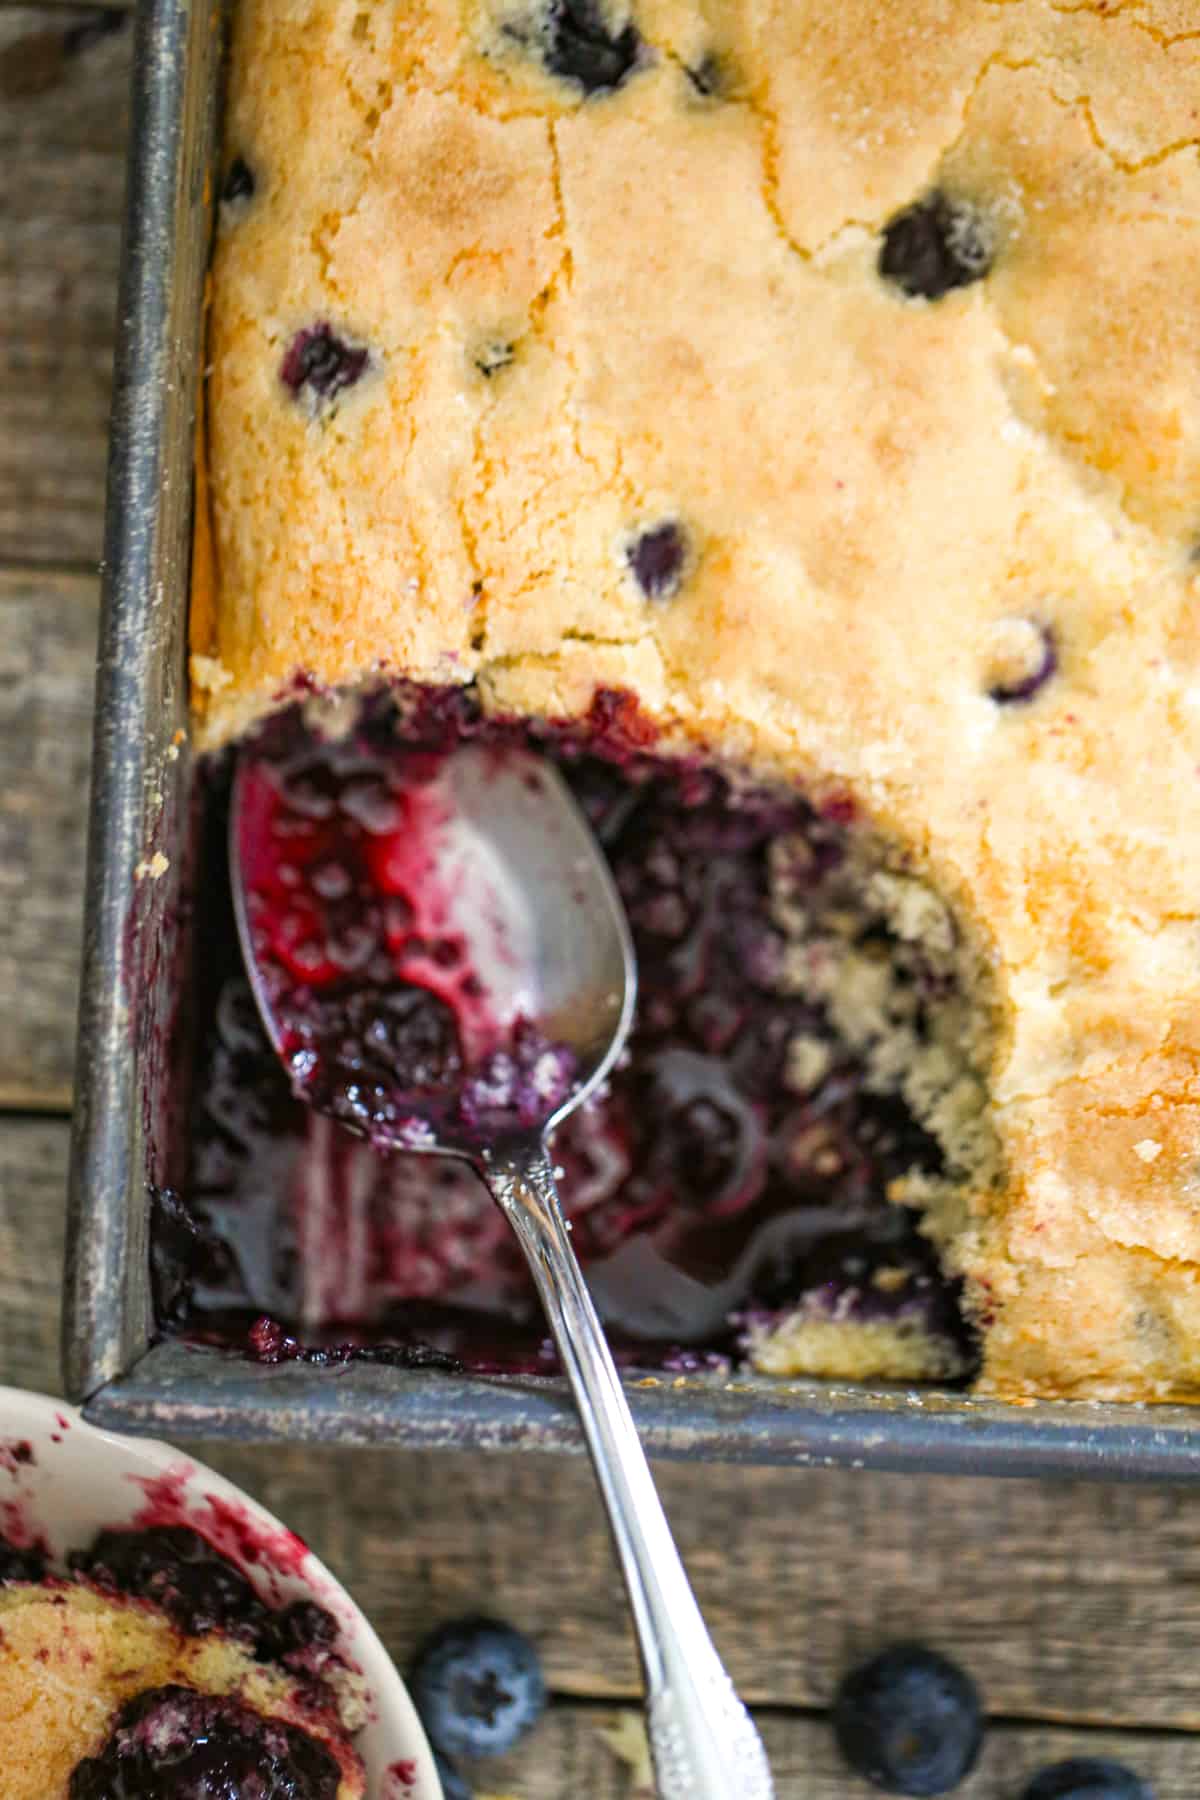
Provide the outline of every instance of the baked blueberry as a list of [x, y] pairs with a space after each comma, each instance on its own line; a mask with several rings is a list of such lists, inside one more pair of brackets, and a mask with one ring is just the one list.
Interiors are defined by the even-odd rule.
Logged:
[[182, 1525], [141, 1530], [115, 1529], [100, 1531], [90, 1549], [71, 1552], [69, 1566], [107, 1591], [123, 1593], [155, 1602], [179, 1629], [191, 1634], [217, 1629], [226, 1630], [258, 1620], [265, 1609], [248, 1580], [199, 1533]]
[[963, 287], [983, 278], [992, 266], [992, 247], [979, 212], [970, 204], [937, 190], [893, 216], [885, 227], [878, 262], [879, 273], [909, 296], [937, 299], [953, 289]]
[[169, 1686], [140, 1693], [122, 1709], [109, 1739], [98, 1755], [82, 1761], [71, 1774], [68, 1800], [207, 1800], [332, 1800], [336, 1800], [341, 1778], [337, 1762], [318, 1741], [292, 1725], [260, 1715], [231, 1697], [206, 1695], [180, 1686]]
[[546, 17], [544, 58], [549, 71], [578, 85], [588, 95], [619, 89], [638, 64], [642, 42], [632, 22], [617, 32], [611, 29], [597, 0], [551, 0]]
[[450, 1623], [433, 1632], [416, 1653], [410, 1685], [416, 1706], [432, 1743], [443, 1756], [477, 1758], [507, 1753], [537, 1723], [546, 1705], [545, 1682], [538, 1653], [530, 1641], [513, 1627], [477, 1616]]
[[649, 599], [670, 598], [679, 588], [686, 558], [686, 543], [680, 527], [669, 520], [641, 533], [631, 544], [627, 553], [630, 567], [642, 591]]
[[253, 171], [243, 157], [239, 155], [234, 157], [228, 168], [222, 188], [222, 200], [230, 204], [248, 200], [253, 197], [256, 189], [256, 178]]
[[306, 392], [318, 403], [328, 402], [340, 393], [356, 384], [366, 370], [370, 354], [364, 347], [352, 345], [337, 335], [327, 323], [321, 322], [298, 333], [291, 343], [281, 366], [280, 375], [285, 386], [297, 397]]
[[1000, 623], [991, 664], [988, 693], [993, 701], [1003, 704], [1026, 702], [1032, 699], [1056, 673], [1059, 659], [1055, 636], [1050, 629], [1031, 620], [1011, 619]]
[[503, 370], [512, 364], [515, 354], [515, 345], [510, 341], [497, 339], [488, 341], [478, 346], [472, 358], [476, 370], [486, 379], [490, 380]]
[[948, 1659], [922, 1646], [903, 1644], [889, 1648], [852, 1671], [843, 1679], [833, 1706], [832, 1720], [838, 1747], [851, 1768], [885, 1792], [909, 1796], [936, 1796], [952, 1791], [966, 1777], [977, 1759], [983, 1736], [983, 1715], [978, 1691], [968, 1675]]
[[685, 74], [697, 94], [706, 99], [719, 98], [727, 91], [728, 83], [725, 71], [720, 59], [711, 53], [702, 58], [695, 65], [685, 66]]
[[1152, 1789], [1128, 1768], [1110, 1759], [1082, 1757], [1063, 1760], [1039, 1771], [1023, 1791], [1022, 1800], [1153, 1800]]

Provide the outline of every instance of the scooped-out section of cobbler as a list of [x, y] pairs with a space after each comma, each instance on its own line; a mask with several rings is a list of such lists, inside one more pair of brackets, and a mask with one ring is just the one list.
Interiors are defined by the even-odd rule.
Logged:
[[[966, 1196], [984, 1194], [998, 1175], [984, 1077], [992, 1029], [981, 960], [950, 908], [842, 796], [816, 802], [794, 788], [664, 744], [628, 694], [599, 690], [587, 719], [567, 727], [485, 717], [474, 690], [397, 686], [364, 701], [347, 730], [345, 707], [301, 700], [259, 730], [253, 753], [267, 780], [272, 882], [255, 923], [287, 966], [294, 1023], [291, 1080], [266, 1040], [240, 958], [227, 889], [229, 759], [208, 768], [196, 924], [190, 1162], [180, 1192], [157, 1195], [155, 1255], [159, 1307], [167, 1328], [238, 1345], [267, 1360], [365, 1355], [498, 1371], [553, 1370], [553, 1354], [518, 1247], [479, 1179], [464, 1161], [380, 1151], [371, 1125], [395, 1088], [435, 1084], [460, 1071], [474, 980], [458, 941], [428, 936], [407, 858], [403, 796], [417, 758], [430, 768], [464, 740], [527, 744], [554, 758], [597, 833], [627, 910], [638, 956], [639, 1000], [628, 1048], [605, 1089], [566, 1122], [553, 1145], [575, 1245], [617, 1353], [626, 1364], [683, 1371], [740, 1364], [773, 1374], [953, 1381], [973, 1371], [976, 1333], [940, 1248], [961, 1224]], [[320, 1113], [296, 1096], [313, 1065], [305, 1051], [333, 1045], [339, 1085]]]

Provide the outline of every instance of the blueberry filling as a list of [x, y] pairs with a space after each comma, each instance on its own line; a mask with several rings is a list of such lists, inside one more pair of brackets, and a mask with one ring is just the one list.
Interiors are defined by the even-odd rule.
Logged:
[[635, 69], [641, 55], [641, 39], [632, 22], [617, 32], [612, 29], [598, 0], [550, 0], [544, 28], [543, 55], [548, 71], [579, 86], [587, 96], [618, 89]]
[[627, 553], [630, 567], [642, 591], [647, 598], [658, 599], [669, 598], [677, 591], [681, 581], [686, 558], [686, 542], [678, 525], [668, 521], [642, 533], [633, 541]]
[[[296, 1089], [315, 1107], [386, 1149], [427, 1142], [432, 1118], [458, 1142], [537, 1125], [554, 1112], [571, 1091], [576, 1065], [572, 1053], [547, 1041], [524, 1017], [498, 1009], [492, 985], [472, 966], [476, 948], [448, 893], [433, 891], [427, 853], [446, 826], [445, 759], [370, 756], [364, 745], [341, 756], [303, 756], [280, 769], [268, 759], [243, 758], [240, 824], [249, 923], [262, 976], [271, 990], [281, 1046]], [[507, 955], [508, 943], [485, 923], [479, 927], [483, 954]], [[479, 894], [478, 909], [486, 914], [501, 905], [499, 896]]]
[[328, 324], [321, 323], [297, 333], [285, 356], [280, 371], [281, 380], [293, 395], [299, 396], [305, 391], [318, 403], [327, 402], [357, 383], [366, 370], [369, 357], [367, 349], [351, 345], [336, 335]]
[[0, 1535], [0, 1584], [11, 1582], [40, 1582], [45, 1579], [47, 1571], [47, 1559], [41, 1551], [33, 1548], [19, 1548]]
[[90, 1549], [72, 1552], [68, 1560], [71, 1569], [105, 1591], [147, 1600], [158, 1606], [178, 1629], [192, 1636], [217, 1629], [242, 1641], [257, 1659], [310, 1667], [314, 1652], [329, 1652], [337, 1635], [334, 1617], [311, 1601], [298, 1601], [278, 1610], [265, 1605], [243, 1573], [198, 1532], [182, 1525], [143, 1529], [116, 1529], [100, 1532]]
[[290, 1724], [262, 1716], [233, 1698], [205, 1695], [181, 1686], [169, 1686], [142, 1692], [124, 1706], [101, 1753], [80, 1763], [70, 1776], [69, 1800], [249, 1800], [336, 1800], [341, 1778], [337, 1762], [325, 1747], [307, 1733]]
[[296, 1048], [292, 1052], [293, 1070], [311, 1056], [313, 1073], [303, 1086], [314, 1105], [370, 1138], [399, 1126], [404, 1099], [434, 1100], [460, 1080], [463, 1064], [454, 1014], [448, 1005], [424, 989], [398, 985], [337, 993], [328, 1001], [308, 995], [302, 1007], [286, 1008], [283, 1017]]
[[[270, 927], [311, 988], [296, 1036], [320, 1026], [326, 1048], [352, 1017], [355, 1067], [343, 1067], [343, 1117], [369, 1139], [372, 1110], [395, 1073], [434, 1081], [463, 1054], [461, 1040], [439, 997], [462, 978], [452, 942], [420, 941], [422, 993], [393, 984], [395, 947], [417, 933], [407, 900], [364, 904], [356, 869], [394, 854], [397, 834], [388, 770], [470, 739], [534, 744], [555, 758], [598, 833], [625, 902], [638, 953], [641, 992], [628, 1055], [604, 1096], [586, 1105], [555, 1138], [574, 1238], [619, 1357], [645, 1367], [736, 1355], [753, 1321], [813, 1297], [847, 1317], [913, 1319], [949, 1346], [946, 1369], [969, 1370], [974, 1350], [957, 1298], [910, 1211], [888, 1200], [898, 1182], [951, 1179], [943, 1147], [836, 1016], [835, 998], [812, 988], [808, 974], [848, 959], [856, 984], [878, 988], [878, 969], [890, 970], [884, 1030], [900, 1020], [913, 1056], [962, 1036], [957, 978], [862, 904], [876, 877], [863, 859], [851, 804], [815, 806], [788, 786], [746, 783], [702, 759], [666, 756], [632, 695], [601, 691], [581, 725], [540, 727], [482, 718], [473, 690], [399, 688], [367, 705], [351, 738], [331, 746], [309, 736], [298, 709], [278, 716], [260, 735], [259, 752], [281, 770], [297, 880]], [[503, 1220], [466, 1164], [424, 1156], [386, 1156], [299, 1101], [263, 1035], [242, 969], [225, 895], [226, 769], [211, 768], [203, 862], [206, 903], [197, 913], [197, 1034], [186, 1210], [197, 1222], [190, 1240], [168, 1195], [155, 1229], [157, 1290], [173, 1330], [244, 1345], [265, 1360], [455, 1359], [473, 1369], [546, 1370], [545, 1328], [521, 1258]], [[798, 917], [822, 921], [818, 939], [794, 938]], [[294, 902], [306, 883], [321, 889], [316, 911]], [[488, 1075], [520, 1081], [520, 1060]]]
[[410, 1369], [435, 1369], [445, 1372], [458, 1372], [462, 1366], [456, 1357], [420, 1342], [402, 1344], [393, 1342], [347, 1343], [306, 1347], [287, 1332], [279, 1321], [263, 1315], [250, 1326], [247, 1336], [249, 1351], [254, 1360], [270, 1365], [293, 1361], [316, 1367], [341, 1367], [351, 1362], [368, 1362], [380, 1365]]
[[993, 261], [992, 249], [979, 214], [967, 203], [937, 190], [895, 215], [885, 227], [878, 262], [879, 274], [911, 297], [940, 298], [953, 289], [969, 285], [987, 275]]
[[234, 157], [228, 168], [222, 188], [222, 199], [227, 203], [232, 204], [248, 200], [254, 196], [256, 189], [256, 178], [253, 171], [241, 155]]

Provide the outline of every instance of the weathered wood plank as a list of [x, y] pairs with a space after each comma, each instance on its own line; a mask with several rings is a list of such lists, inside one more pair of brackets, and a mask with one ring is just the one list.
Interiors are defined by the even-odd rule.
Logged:
[[[611, 1747], [614, 1734], [627, 1743], [636, 1743], [637, 1715], [613, 1713], [601, 1708], [559, 1703], [513, 1756], [497, 1763], [479, 1765], [473, 1773], [479, 1800], [653, 1800], [653, 1789], [637, 1778], [641, 1772]], [[1077, 1755], [1108, 1756], [1123, 1762], [1149, 1784], [1158, 1800], [1194, 1800], [1200, 1789], [1200, 1743], [1187, 1738], [1002, 1725], [991, 1728], [975, 1772], [955, 1791], [956, 1800], [1015, 1800], [1028, 1778], [1044, 1765]], [[853, 1776], [840, 1759], [827, 1722], [821, 1718], [769, 1715], [760, 1719], [780, 1800], [877, 1800], [879, 1790]]]
[[[824, 1706], [847, 1665], [887, 1641], [913, 1636], [943, 1647], [973, 1671], [994, 1714], [1009, 1718], [1200, 1728], [1200, 1691], [1194, 1679], [1194, 1646], [1200, 1639], [1200, 1542], [1188, 1490], [874, 1476], [848, 1471], [786, 1471], [664, 1465], [658, 1471], [663, 1494], [716, 1636], [743, 1691], [758, 1703], [805, 1708]], [[259, 1497], [313, 1544], [350, 1586], [402, 1663], [431, 1622], [468, 1611], [493, 1610], [518, 1622], [542, 1643], [555, 1690], [579, 1697], [631, 1697], [639, 1682], [623, 1602], [588, 1469], [580, 1459], [307, 1450], [213, 1444], [195, 1451]], [[0, 1127], [0, 1380], [46, 1388], [57, 1386], [56, 1324], [67, 1128], [61, 1121], [8, 1121]]]
[[0, 1105], [42, 1109], [69, 1106], [82, 909], [83, 867], [97, 617], [95, 580], [38, 572], [0, 572]]
[[108, 408], [128, 110], [127, 101], [131, 30], [104, 31], [95, 8], [67, 7], [50, 10], [23, 6], [0, 11], [0, 268], [0, 561], [92, 561], [99, 557]]
[[[991, 1711], [1000, 1716], [1200, 1728], [1200, 1701], [1190, 1663], [1198, 1628], [1200, 1567], [1191, 1497], [1185, 1492], [813, 1472], [663, 1465], [659, 1483], [707, 1616], [737, 1682], [755, 1703], [809, 1707], [827, 1704], [842, 1670], [885, 1642], [916, 1637], [957, 1656], [979, 1679]], [[330, 1557], [401, 1658], [432, 1619], [494, 1608], [522, 1623], [544, 1644], [555, 1688], [578, 1697], [635, 1693], [637, 1672], [620, 1590], [588, 1469], [581, 1461], [361, 1453], [324, 1456], [319, 1482], [307, 1455], [209, 1446], [209, 1459], [260, 1496]]]
[[58, 1349], [67, 1129], [63, 1121], [0, 1119], [0, 1383], [59, 1392]]

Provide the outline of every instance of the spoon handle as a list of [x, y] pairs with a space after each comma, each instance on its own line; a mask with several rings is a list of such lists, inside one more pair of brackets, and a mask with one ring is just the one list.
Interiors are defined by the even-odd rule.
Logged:
[[661, 1800], [772, 1800], [773, 1786], [762, 1741], [735, 1692], [708, 1633], [677, 1550], [599, 1320], [577, 1263], [560, 1207], [551, 1161], [543, 1143], [523, 1141], [496, 1149], [483, 1171], [492, 1193], [514, 1228], [534, 1276], [564, 1367], [570, 1379], [628, 1589], [646, 1678], [649, 1738]]

